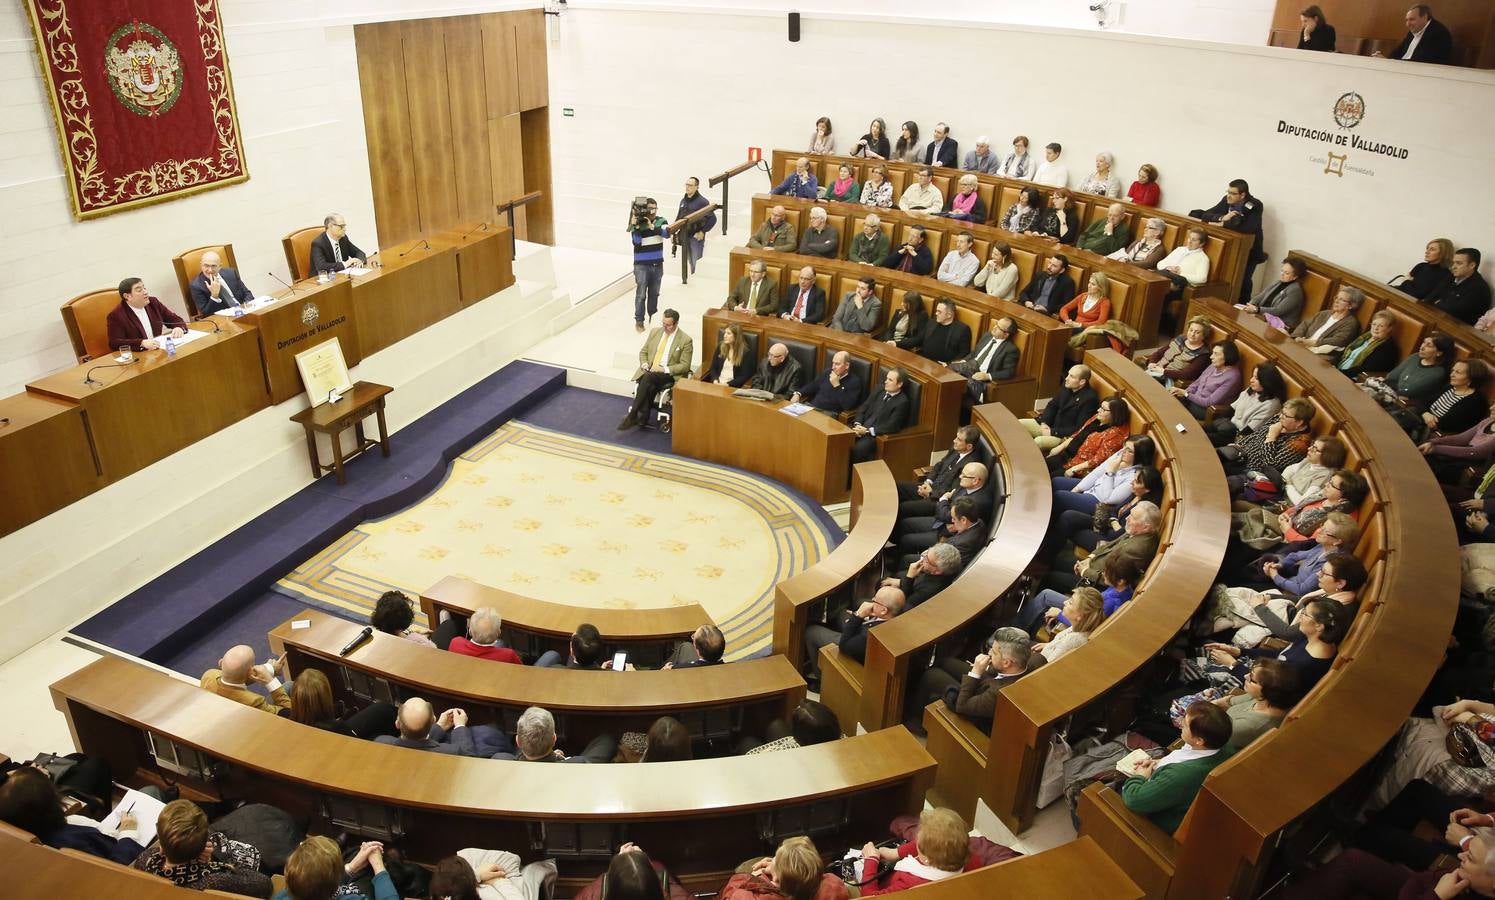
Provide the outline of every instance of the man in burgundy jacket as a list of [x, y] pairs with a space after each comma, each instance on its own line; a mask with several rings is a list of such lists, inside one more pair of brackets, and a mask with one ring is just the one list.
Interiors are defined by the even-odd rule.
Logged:
[[135, 351], [157, 349], [160, 345], [159, 339], [168, 334], [174, 338], [185, 335], [186, 323], [180, 316], [148, 292], [141, 278], [132, 277], [122, 280], [119, 286], [121, 302], [107, 317], [108, 344], [115, 349], [128, 345]]

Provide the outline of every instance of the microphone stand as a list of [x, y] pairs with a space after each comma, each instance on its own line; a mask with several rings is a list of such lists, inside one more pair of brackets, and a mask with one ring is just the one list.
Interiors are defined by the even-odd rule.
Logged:
[[92, 378], [92, 374], [99, 369], [108, 368], [122, 368], [133, 365], [138, 362], [138, 358], [132, 358], [130, 362], [124, 363], [118, 363], [102, 364], [91, 367], [85, 374], [85, 378], [84, 385], [92, 385], [103, 384], [103, 382]]
[[465, 242], [466, 238], [477, 231], [482, 231], [487, 232], [489, 225], [486, 221], [475, 227], [459, 237], [459, 240]]
[[297, 294], [297, 289], [291, 284], [280, 278], [279, 276], [272, 272], [267, 272], [267, 275], [290, 290], [293, 296]]
[[423, 249], [427, 251], [431, 250], [432, 248], [428, 240], [422, 239], [420, 243], [398, 254], [396, 258], [403, 258], [408, 254], [418, 249]]

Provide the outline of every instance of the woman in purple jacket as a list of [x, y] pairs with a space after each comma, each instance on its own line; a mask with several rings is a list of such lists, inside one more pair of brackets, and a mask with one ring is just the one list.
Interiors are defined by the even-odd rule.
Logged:
[[1168, 391], [1181, 400], [1196, 419], [1203, 421], [1208, 417], [1210, 406], [1227, 405], [1233, 402], [1242, 390], [1243, 380], [1239, 365], [1240, 356], [1238, 348], [1232, 341], [1226, 340], [1217, 343], [1211, 348], [1210, 363], [1186, 389], [1177, 386], [1169, 387]]

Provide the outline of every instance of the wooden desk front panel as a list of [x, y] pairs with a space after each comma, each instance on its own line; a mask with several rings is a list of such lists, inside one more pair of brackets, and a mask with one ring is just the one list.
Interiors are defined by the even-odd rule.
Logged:
[[28, 392], [0, 399], [0, 416], [10, 421], [0, 427], [0, 498], [0, 537], [44, 517], [101, 487], [105, 483], [96, 460], [87, 421], [81, 405]]
[[352, 280], [345, 275], [332, 282], [319, 285], [314, 278], [297, 283], [292, 291], [277, 291], [278, 303], [249, 314], [238, 320], [258, 327], [263, 376], [269, 387], [271, 404], [279, 404], [305, 391], [294, 356], [333, 338], [337, 338], [347, 365], [351, 368], [363, 360], [352, 303]]
[[386, 348], [460, 310], [461, 303], [457, 271], [457, 257], [450, 240], [438, 237], [429, 241], [431, 249], [422, 249], [418, 240], [381, 251], [375, 256], [384, 265], [372, 274], [358, 279], [353, 292], [353, 306], [357, 317], [361, 354], [366, 357]]
[[94, 374], [100, 385], [84, 385], [90, 363], [74, 367], [28, 384], [29, 392], [77, 403], [86, 414], [105, 482], [112, 482], [136, 472], [265, 407], [269, 403], [261, 368], [257, 330], [231, 322], [221, 325], [221, 333], [207, 335], [180, 349], [172, 360], [162, 350], [136, 353], [137, 362], [126, 367], [103, 369]]
[[512, 231], [505, 225], [489, 225], [486, 231], [470, 231], [478, 223], [467, 223], [443, 233], [439, 238], [452, 242], [457, 259], [460, 303], [464, 308], [485, 299], [514, 284], [512, 269]]
[[676, 384], [673, 396], [674, 417], [672, 453], [747, 470], [787, 484], [822, 504], [840, 502], [847, 496], [850, 451], [854, 436], [848, 427], [828, 415], [813, 410], [797, 417], [778, 412], [786, 401], [762, 402], [731, 397], [731, 387], [685, 379]]

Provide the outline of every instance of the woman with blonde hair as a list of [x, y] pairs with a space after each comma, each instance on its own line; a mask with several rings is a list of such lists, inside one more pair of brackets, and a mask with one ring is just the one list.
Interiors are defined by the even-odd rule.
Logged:
[[819, 851], [808, 837], [798, 836], [785, 839], [771, 858], [766, 857], [746, 864], [727, 883], [718, 896], [719, 900], [753, 900], [768, 896], [790, 900], [846, 900], [850, 895], [845, 883], [841, 879], [823, 871]]
[[755, 373], [755, 360], [749, 358], [747, 343], [743, 336], [740, 324], [731, 322], [722, 331], [711, 366], [703, 380], [707, 383], [723, 384], [735, 388], [741, 388]]
[[373, 900], [398, 900], [398, 893], [384, 864], [382, 843], [375, 841], [364, 842], [353, 859], [344, 865], [341, 852], [336, 842], [326, 836], [313, 836], [305, 839], [291, 854], [283, 868], [287, 887], [275, 894], [273, 900], [330, 900], [335, 896], [348, 900], [370, 900], [363, 892], [338, 893], [340, 887], [348, 883], [366, 866], [372, 870]]
[[[1075, 649], [1087, 643], [1095, 629], [1105, 620], [1104, 601], [1101, 592], [1092, 587], [1077, 587], [1065, 601], [1061, 609], [1050, 621], [1050, 629], [1055, 635], [1050, 641], [1034, 644], [1032, 649], [1042, 654], [1048, 662], [1053, 662]], [[1055, 628], [1060, 626], [1060, 617], [1070, 625], [1055, 632]]]
[[1450, 269], [1456, 251], [1451, 240], [1447, 238], [1436, 238], [1428, 242], [1425, 248], [1424, 260], [1415, 265], [1405, 276], [1400, 276], [1403, 280], [1398, 287], [1405, 293], [1420, 300], [1425, 299], [1453, 279]]
[[968, 868], [973, 861], [969, 851], [969, 828], [959, 814], [947, 808], [925, 809], [921, 814], [915, 839], [896, 848], [879, 848], [869, 842], [862, 849], [864, 879], [871, 879], [876, 875], [881, 860], [894, 863], [893, 871], [886, 877], [862, 887], [861, 896], [890, 893], [950, 877]]

